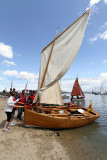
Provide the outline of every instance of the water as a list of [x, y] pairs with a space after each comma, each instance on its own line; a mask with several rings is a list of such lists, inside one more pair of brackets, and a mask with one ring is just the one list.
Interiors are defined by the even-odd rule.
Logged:
[[[85, 100], [76, 103], [81, 106], [88, 107], [90, 104], [91, 99], [92, 101], [92, 105], [94, 110], [100, 113], [100, 116], [97, 120], [90, 124], [89, 125], [74, 129], [64, 130], [59, 131], [60, 133], [60, 140], [62, 144], [65, 148], [68, 153], [69, 156], [73, 158], [71, 159], [78, 160], [107, 160], [107, 95], [101, 95], [85, 94]], [[65, 100], [63, 101], [66, 102], [70, 101], [70, 99], [69, 99]]]

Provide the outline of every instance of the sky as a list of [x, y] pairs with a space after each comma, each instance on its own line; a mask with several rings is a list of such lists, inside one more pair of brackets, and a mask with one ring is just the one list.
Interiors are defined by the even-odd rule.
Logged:
[[65, 75], [60, 82], [61, 88], [63, 91], [67, 91], [71, 92], [75, 80], [78, 75], [80, 85], [83, 91], [93, 91], [91, 90], [99, 91], [101, 85], [103, 84], [104, 89], [107, 90], [107, 0], [77, 0], [73, 1], [69, 0], [26, 0], [0, 0], [0, 91], [5, 89], [9, 91], [12, 82], [14, 88], [20, 91], [25, 88], [27, 82], [27, 89], [31, 89], [33, 90], [37, 89], [40, 64], [41, 56], [41, 50], [51, 42], [54, 38], [57, 27], [59, 27], [58, 34], [59, 34], [71, 24], [90, 7], [92, 12], [89, 18], [88, 22], [84, 36], [79, 52], [71, 66]]

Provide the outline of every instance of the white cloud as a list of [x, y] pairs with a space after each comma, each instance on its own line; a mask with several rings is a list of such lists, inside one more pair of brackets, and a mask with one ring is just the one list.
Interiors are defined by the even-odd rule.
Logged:
[[[80, 80], [79, 78], [79, 83], [83, 91], [92, 91], [95, 87], [99, 89], [101, 85], [101, 78], [92, 78], [94, 79], [90, 78], [81, 78]], [[65, 91], [71, 92], [74, 84], [75, 80], [71, 80], [71, 81], [62, 82], [61, 84], [61, 88], [64, 92]]]
[[0, 78], [0, 81], [6, 79], [4, 78]]
[[104, 3], [107, 3], [107, 0], [104, 0]]
[[[7, 92], [8, 91], [10, 90], [11, 82], [13, 82], [13, 88], [17, 89], [16, 90], [21, 92], [24, 88], [25, 90], [25, 87], [27, 80], [19, 79], [15, 78], [14, 80], [13, 76], [11, 81], [11, 79], [9, 80], [10, 79], [6, 80], [5, 79], [0, 81], [0, 85], [1, 83], [0, 87], [0, 91], [3, 91], [6, 87]], [[36, 90], [38, 86], [38, 81], [37, 80], [33, 82], [32, 82], [28, 80], [28, 82], [27, 89]]]
[[5, 70], [7, 71], [3, 72], [3, 75], [7, 75], [12, 76], [13, 75], [14, 76], [18, 75], [18, 72], [15, 70], [11, 71], [9, 70]]
[[13, 56], [13, 54], [12, 47], [3, 43], [0, 43], [0, 55], [7, 58], [12, 58]]
[[10, 61], [4, 60], [3, 63], [4, 64], [8, 66], [11, 65], [15, 65], [13, 66], [17, 65], [12, 61]]
[[100, 77], [101, 79], [102, 84], [103, 84], [107, 85], [107, 73], [101, 73]]
[[[103, 85], [105, 90], [107, 91], [107, 73], [102, 73], [98, 76], [100, 77], [94, 78], [81, 78], [79, 79], [79, 83], [83, 91], [92, 91], [92, 90], [96, 91], [100, 91], [100, 88], [103, 83]], [[71, 92], [74, 84], [75, 80], [71, 80], [69, 81], [62, 81], [61, 84], [61, 88], [64, 92], [65, 91]]]
[[105, 32], [101, 33], [99, 37], [104, 40], [106, 40], [107, 38], [107, 29]]
[[90, 0], [88, 7], [87, 6], [86, 10], [89, 8], [91, 8], [92, 12], [92, 14], [95, 14], [93, 13], [98, 14], [98, 10], [100, 10], [96, 7], [96, 3], [97, 4], [102, 0]]
[[[94, 78], [79, 78], [79, 82], [81, 87], [83, 91], [93, 91], [91, 90], [98, 92], [96, 91], [100, 91], [100, 88], [103, 83], [103, 85], [105, 90], [107, 91], [107, 73], [102, 73], [98, 76], [100, 77]], [[16, 70], [17, 76], [16, 74], [16, 79], [13, 79], [13, 87], [20, 91], [25, 88], [26, 82], [25, 83], [26, 78], [28, 80], [32, 80], [28, 82], [28, 84], [27, 88], [30, 89], [37, 89], [38, 83], [37, 85], [37, 80], [33, 82], [36, 78], [38, 78], [38, 75], [36, 76], [34, 73], [22, 72], [19, 73], [20, 77], [19, 78], [21, 79], [17, 79], [18, 74]], [[70, 79], [72, 80], [61, 81], [61, 88], [64, 92], [65, 91], [71, 92], [73, 87], [73, 85], [75, 81], [75, 79]], [[0, 80], [2, 81], [1, 85], [2, 89], [7, 88], [7, 90], [9, 90], [11, 81], [7, 81], [7, 83], [1, 76]], [[7, 75], [13, 75], [12, 72], [8, 71], [8, 73], [12, 73]]]
[[101, 31], [103, 28], [107, 29], [107, 22], [105, 22], [100, 28]]
[[17, 77], [17, 78], [26, 79], [31, 79], [29, 80], [33, 81], [38, 78], [38, 75], [36, 75], [33, 73], [24, 72], [20, 72], [18, 76]]
[[9, 70], [7, 70], [3, 72], [3, 75], [13, 76], [11, 75], [16, 76], [16, 79], [20, 79], [25, 80], [25, 79], [33, 81], [35, 81], [37, 78], [38, 80], [39, 74], [35, 75], [34, 73], [30, 73], [23, 71], [18, 73], [18, 71], [14, 70], [13, 71]]
[[101, 73], [100, 77], [101, 77], [107, 80], [107, 73]]
[[102, 0], [90, 0], [90, 7], [91, 7], [100, 2]]
[[[98, 40], [99, 39], [107, 40], [107, 22], [106, 22], [99, 28], [100, 32], [100, 33], [96, 34], [94, 37], [89, 39], [90, 42], [93, 42]], [[101, 32], [101, 31], [102, 31], [103, 32]]]
[[98, 36], [96, 36], [94, 37], [89, 39], [91, 43], [92, 42], [93, 42], [97, 40], [98, 38]]
[[103, 63], [107, 63], [107, 60], [104, 60]]
[[90, 42], [93, 42], [98, 40], [99, 39], [107, 40], [107, 30], [103, 32], [96, 35], [92, 38], [89, 39]]

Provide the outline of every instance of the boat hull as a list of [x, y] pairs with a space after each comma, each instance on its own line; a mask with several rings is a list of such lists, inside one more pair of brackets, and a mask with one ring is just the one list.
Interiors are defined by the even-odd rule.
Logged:
[[87, 117], [77, 117], [67, 116], [67, 117], [65, 116], [59, 117], [46, 114], [42, 113], [38, 113], [32, 110], [25, 109], [24, 116], [24, 124], [27, 125], [38, 127], [49, 128], [57, 129], [61, 129], [74, 128], [79, 127], [90, 124], [91, 123], [95, 120], [100, 116], [99, 113], [98, 113], [94, 111], [95, 115], [94, 115]]
[[82, 98], [71, 98], [71, 101], [80, 101], [85, 100], [85, 97], [80, 97]]

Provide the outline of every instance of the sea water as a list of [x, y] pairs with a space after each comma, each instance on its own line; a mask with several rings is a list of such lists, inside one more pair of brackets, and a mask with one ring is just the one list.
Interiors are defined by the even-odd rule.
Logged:
[[[107, 95], [99, 95], [89, 94], [85, 94], [85, 99], [84, 101], [80, 101], [74, 102], [81, 106], [87, 107], [90, 105], [90, 101], [92, 100], [92, 104], [93, 110], [94, 110], [100, 113], [100, 117], [92, 123], [88, 125], [78, 128], [65, 130], [61, 130], [59, 131], [60, 135], [60, 137], [59, 139], [62, 144], [67, 152], [71, 160], [107, 160]], [[64, 100], [64, 102], [66, 102], [70, 101], [70, 97], [69, 99]]]

